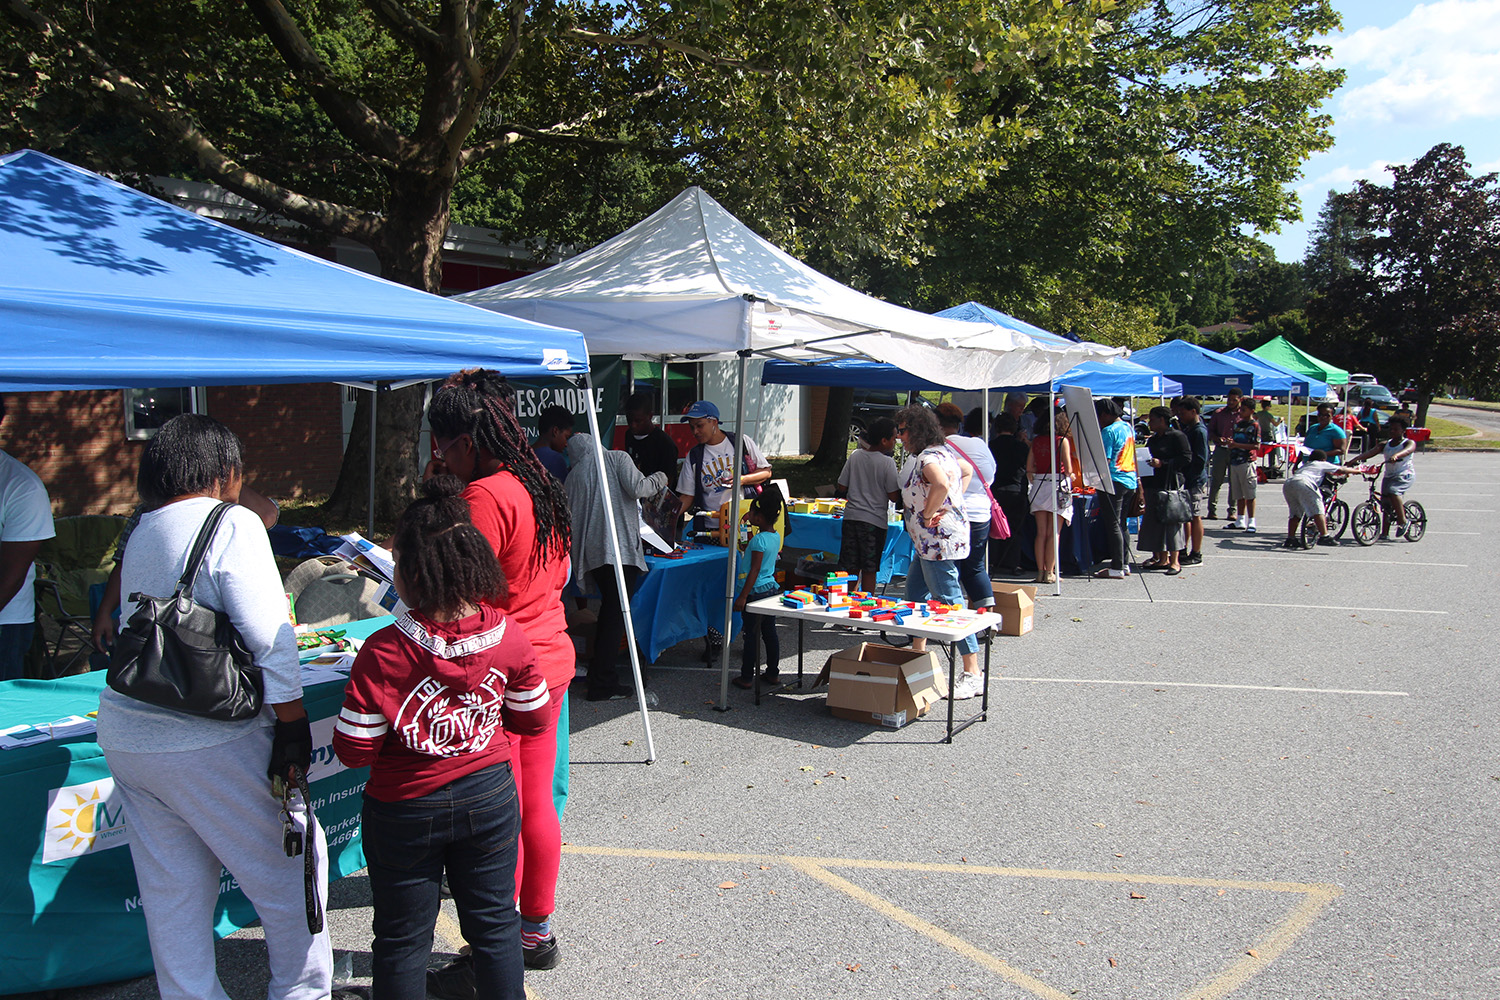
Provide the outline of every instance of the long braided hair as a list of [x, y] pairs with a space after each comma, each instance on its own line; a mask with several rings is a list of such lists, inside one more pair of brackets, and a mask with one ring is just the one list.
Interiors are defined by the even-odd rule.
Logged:
[[571, 517], [563, 485], [539, 462], [514, 414], [515, 390], [499, 372], [478, 368], [461, 371], [447, 378], [434, 395], [428, 409], [428, 420], [433, 433], [446, 439], [469, 434], [476, 445], [498, 460], [502, 467], [519, 480], [531, 498], [538, 535], [533, 553], [533, 566], [539, 566], [549, 558], [560, 559], [568, 555], [571, 548]]

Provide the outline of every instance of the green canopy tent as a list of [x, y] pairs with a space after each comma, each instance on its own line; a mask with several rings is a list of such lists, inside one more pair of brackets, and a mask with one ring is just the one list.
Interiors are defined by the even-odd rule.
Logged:
[[1277, 337], [1250, 352], [1259, 358], [1333, 385], [1346, 385], [1349, 380], [1349, 372], [1320, 360], [1298, 348], [1283, 336]]

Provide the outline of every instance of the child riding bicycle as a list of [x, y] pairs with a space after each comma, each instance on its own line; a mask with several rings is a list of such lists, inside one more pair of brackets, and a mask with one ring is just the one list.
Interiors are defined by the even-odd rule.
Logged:
[[1408, 524], [1402, 498], [1409, 489], [1415, 477], [1412, 458], [1416, 449], [1416, 442], [1406, 437], [1407, 419], [1398, 412], [1390, 417], [1386, 425], [1389, 436], [1386, 441], [1372, 446], [1358, 455], [1355, 463], [1381, 454], [1384, 459], [1385, 472], [1380, 488], [1381, 500], [1385, 515], [1382, 525], [1381, 538], [1388, 537], [1393, 515], [1398, 526], [1397, 537], [1405, 536]]

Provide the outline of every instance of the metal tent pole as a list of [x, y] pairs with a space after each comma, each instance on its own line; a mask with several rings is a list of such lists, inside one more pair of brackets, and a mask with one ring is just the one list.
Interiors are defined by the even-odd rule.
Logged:
[[367, 528], [367, 533], [372, 539], [375, 532], [375, 489], [377, 402], [381, 390], [378, 381], [374, 383], [370, 400], [368, 460]]
[[[1061, 571], [1060, 534], [1061, 512], [1056, 509], [1056, 501], [1059, 490], [1053, 489], [1054, 514], [1053, 521], [1054, 563], [1054, 596], [1061, 596]], [[1055, 379], [1049, 383], [1049, 435], [1051, 439], [1052, 469], [1054, 475], [1064, 475], [1058, 468], [1057, 435], [1055, 428], [1056, 410], [1056, 384]], [[1069, 477], [1069, 502], [1071, 508], [1071, 481]]]
[[[721, 660], [720, 696], [716, 711], [728, 711], [728, 699], [733, 607], [735, 595], [739, 508], [744, 448], [745, 389], [750, 351], [742, 348], [738, 353], [736, 405], [736, 428], [732, 488], [728, 513], [732, 524], [725, 526], [728, 544], [723, 639], [720, 656]], [[751, 304], [746, 303], [747, 324]]]
[[594, 450], [609, 537], [610, 549], [618, 593], [624, 616], [626, 641], [635, 687], [646, 747], [646, 764], [654, 763], [656, 756], [634, 630], [628, 591], [624, 573], [619, 542], [619, 526], [615, 521], [608, 473], [598, 421], [594, 406], [594, 393], [590, 373], [578, 377], [579, 385], [586, 390], [588, 423], [594, 439]]

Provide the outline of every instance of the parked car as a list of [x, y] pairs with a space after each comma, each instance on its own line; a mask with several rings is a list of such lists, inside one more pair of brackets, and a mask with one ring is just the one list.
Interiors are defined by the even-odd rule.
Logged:
[[1393, 394], [1385, 387], [1377, 383], [1359, 383], [1350, 385], [1348, 392], [1348, 404], [1351, 409], [1357, 408], [1367, 401], [1371, 403], [1378, 409], [1394, 411], [1399, 408], [1399, 403]]
[[1410, 380], [1400, 391], [1399, 398], [1400, 402], [1405, 403], [1415, 403], [1419, 402], [1419, 390], [1417, 384]]
[[[896, 413], [906, 405], [906, 398], [908, 394], [904, 391], [873, 389], [855, 389], [850, 431], [851, 439], [860, 436], [871, 422], [880, 417], [889, 417], [894, 419]], [[926, 400], [919, 397], [918, 401], [925, 405], [931, 406]]]
[[1352, 373], [1349, 377], [1349, 383], [1351, 386], [1359, 384], [1378, 384], [1378, 380], [1374, 375], [1367, 373]]

